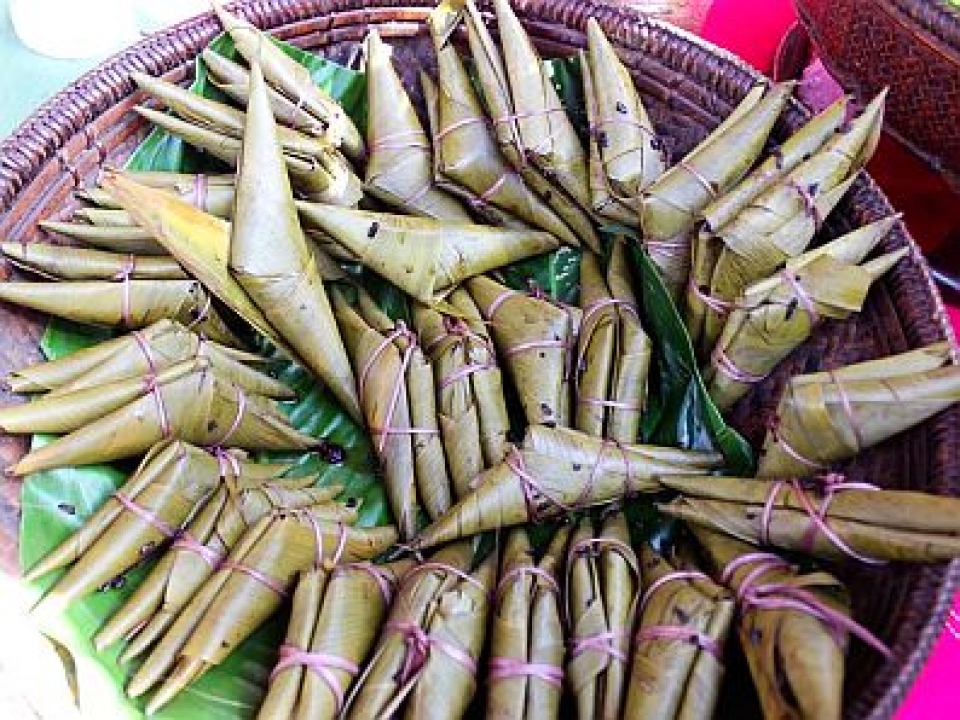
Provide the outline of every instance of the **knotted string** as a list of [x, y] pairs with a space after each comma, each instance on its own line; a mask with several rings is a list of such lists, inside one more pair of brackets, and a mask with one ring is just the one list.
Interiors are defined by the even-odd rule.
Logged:
[[407, 427], [407, 428], [392, 427], [391, 423], [396, 412], [405, 384], [406, 373], [417, 345], [417, 336], [408, 329], [403, 321], [397, 321], [395, 328], [387, 335], [367, 360], [361, 371], [358, 383], [358, 391], [361, 398], [365, 397], [366, 385], [369, 374], [376, 362], [388, 348], [398, 340], [404, 340], [408, 344], [401, 354], [401, 362], [394, 382], [394, 386], [384, 419], [384, 426], [379, 428], [370, 427], [370, 432], [378, 438], [377, 445], [378, 453], [383, 454], [387, 441], [390, 435], [437, 434], [437, 430], [432, 429]]
[[386, 624], [385, 628], [401, 635], [408, 649], [403, 664], [396, 681], [401, 685], [405, 685], [418, 678], [422, 673], [429, 658], [431, 649], [435, 649], [443, 653], [466, 669], [471, 675], [475, 675], [477, 670], [476, 662], [472, 656], [456, 644], [428, 635], [420, 625], [409, 621], [391, 621]]
[[[431, 340], [425, 349], [429, 353], [434, 351], [441, 344], [452, 338], [461, 343], [472, 341], [482, 346], [491, 361], [495, 356], [495, 351], [489, 338], [476, 332], [462, 319], [444, 315], [443, 320], [444, 332]], [[472, 362], [461, 367], [439, 381], [438, 387], [442, 390], [476, 373], [498, 369], [495, 362]]]
[[471, 116], [454, 122], [446, 127], [441, 129], [436, 133], [435, 138], [437, 142], [441, 141], [449, 134], [453, 132], [475, 123], [487, 124], [486, 118], [481, 116]]
[[810, 591], [784, 582], [760, 583], [761, 577], [772, 572], [793, 569], [788, 563], [778, 556], [762, 552], [755, 552], [740, 556], [727, 565], [719, 578], [724, 585], [730, 586], [737, 570], [751, 564], [756, 564], [737, 585], [735, 591], [736, 597], [745, 612], [751, 610], [789, 610], [804, 613], [817, 619], [825, 625], [838, 644], [842, 644], [846, 632], [853, 635], [888, 659], [892, 657], [891, 651], [881, 640], [846, 614], [831, 607]]
[[594, 652], [607, 655], [623, 664], [627, 663], [627, 655], [618, 645], [622, 640], [628, 637], [628, 633], [621, 631], [609, 631], [581, 638], [572, 638], [570, 646], [570, 659], [576, 658], [586, 652]]
[[202, 543], [187, 531], [183, 531], [174, 542], [172, 547], [175, 549], [182, 549], [193, 553], [197, 555], [214, 571], [219, 568], [224, 558], [223, 554], [217, 552], [208, 546]]
[[280, 648], [279, 659], [270, 676], [271, 684], [279, 674], [287, 669], [298, 666], [303, 666], [320, 677], [334, 696], [336, 703], [336, 714], [339, 715], [344, 705], [345, 690], [339, 678], [334, 671], [338, 670], [347, 674], [351, 679], [357, 675], [360, 669], [358, 665], [344, 658], [325, 653], [305, 651], [285, 642]]
[[873, 565], [885, 565], [885, 561], [870, 557], [857, 552], [838, 535], [828, 524], [827, 517], [830, 506], [837, 493], [850, 490], [861, 490], [878, 491], [878, 487], [868, 483], [854, 483], [830, 481], [823, 484], [823, 497], [819, 507], [815, 506], [799, 481], [780, 479], [772, 484], [762, 510], [760, 528], [760, 542], [764, 545], [773, 545], [771, 538], [771, 525], [778, 495], [785, 487], [792, 491], [811, 520], [811, 525], [804, 538], [804, 551], [812, 553], [814, 541], [818, 532], [822, 534], [839, 550], [844, 554], [863, 563]]

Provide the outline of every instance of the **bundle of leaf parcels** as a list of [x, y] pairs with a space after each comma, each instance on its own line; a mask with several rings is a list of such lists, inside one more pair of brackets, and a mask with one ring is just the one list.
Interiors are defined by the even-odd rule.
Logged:
[[[544, 62], [507, 0], [493, 2], [498, 41], [472, 0], [443, 0], [427, 18], [437, 71], [419, 75], [423, 109], [402, 81], [392, 48], [373, 30], [363, 44], [365, 70], [343, 84], [317, 85], [305, 58], [214, 3], [227, 34], [202, 53], [202, 76], [191, 90], [136, 73], [137, 86], [168, 110], [136, 109], [157, 128], [127, 170], [107, 169], [70, 220], [41, 222], [44, 231], [90, 247], [5, 241], [0, 248], [11, 265], [43, 281], [0, 283], [0, 299], [113, 333], [99, 344], [12, 372], [7, 384], [34, 402], [0, 409], [3, 431], [63, 435], [38, 444], [10, 470], [15, 475], [140, 458], [98, 510], [27, 571], [31, 581], [65, 567], [37, 608], [47, 614], [123, 584], [141, 565], [154, 564], [92, 638], [99, 651], [122, 642], [121, 662], [141, 658], [125, 689], [157, 712], [202, 675], [217, 675], [230, 654], [290, 601], [286, 635], [263, 675], [262, 717], [460, 717], [483, 708], [489, 717], [560, 717], [566, 693], [578, 717], [706, 717], [717, 709], [728, 636], [736, 628], [765, 717], [840, 717], [845, 649], [852, 634], [884, 654], [884, 644], [852, 619], [846, 589], [824, 569], [801, 570], [771, 551], [800, 553], [825, 562], [942, 561], [960, 555], [960, 530], [951, 501], [844, 480], [836, 466], [960, 400], [960, 378], [946, 343], [788, 380], [753, 477], [726, 477], [738, 436], [720, 417], [829, 320], [843, 323], [865, 307], [871, 288], [907, 254], [885, 243], [897, 218], [883, 218], [822, 244], [819, 231], [875, 149], [883, 114], [882, 94], [854, 117], [842, 99], [773, 148], [770, 135], [794, 87], [758, 83], [699, 145], [675, 163], [622, 59], [594, 17], [586, 23], [586, 48], [572, 62]], [[164, 147], [200, 161], [198, 173], [146, 170]], [[702, 557], [637, 541], [692, 531]], [[686, 363], [691, 380], [678, 402], [676, 377]], [[328, 441], [345, 444], [343, 457], [322, 455]], [[463, 29], [469, 58], [452, 40]]]

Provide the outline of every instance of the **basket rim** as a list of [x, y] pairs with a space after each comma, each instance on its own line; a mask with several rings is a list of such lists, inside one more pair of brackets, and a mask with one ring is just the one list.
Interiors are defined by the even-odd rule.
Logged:
[[[0, 143], [0, 216], [6, 215], [15, 204], [21, 189], [34, 180], [49, 161], [59, 160], [61, 172], [74, 172], [60, 152], [69, 140], [79, 134], [84, 135], [89, 149], [98, 147], [86, 126], [101, 113], [134, 91], [129, 75], [133, 69], [159, 74], [191, 60], [197, 53], [190, 43], [202, 48], [217, 34], [220, 26], [210, 11], [156, 32], [110, 56], [45, 102]], [[758, 82], [764, 76], [732, 53], [666, 21], [648, 17], [635, 8], [609, 5], [601, 0], [567, 0], [578, 5], [587, 16], [594, 16], [615, 41], [621, 35], [616, 28], [627, 26], [638, 36], [655, 37], [662, 41], [672, 41], [671, 52], [690, 51], [697, 55], [693, 60], [708, 60], [725, 65], [736, 79]], [[947, 564], [937, 591], [937, 600], [921, 630], [916, 645], [903, 661], [903, 670], [875, 704], [868, 717], [874, 720], [892, 717], [912, 687], [940, 635], [960, 582], [960, 559]], [[276, 30], [316, 14], [318, 0], [255, 0], [227, 4], [233, 12], [268, 30]], [[952, 349], [954, 362], [960, 362], [957, 340], [941, 297], [926, 262], [921, 261], [920, 271], [936, 310], [936, 321]], [[397, 0], [346, 1], [335, 10], [371, 9], [429, 11], [433, 3], [420, 1], [403, 4]], [[548, 9], [554, 0], [511, 0], [522, 19]], [[888, 212], [893, 213], [886, 196], [865, 171], [861, 176], [867, 191], [882, 202]], [[897, 226], [912, 256], [922, 258], [922, 250], [901, 221]], [[686, 61], [683, 72], [695, 75], [701, 64]], [[809, 109], [793, 99], [793, 109], [809, 116]], [[892, 0], [899, 7], [910, 5], [909, 0]], [[960, 34], [960, 16], [952, 14]], [[723, 91], [714, 83], [715, 92]]]

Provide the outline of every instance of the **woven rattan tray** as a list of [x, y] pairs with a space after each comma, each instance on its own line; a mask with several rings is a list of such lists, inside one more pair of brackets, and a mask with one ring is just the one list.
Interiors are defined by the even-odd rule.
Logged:
[[[50, 101], [0, 146], [0, 235], [28, 242], [38, 238], [37, 219], [67, 217], [77, 205], [71, 194], [78, 185], [92, 183], [103, 164], [120, 165], [146, 131], [142, 121], [129, 111], [140, 99], [128, 74], [135, 69], [187, 83], [196, 53], [220, 31], [218, 23], [207, 15], [152, 36], [102, 64]], [[515, 6], [544, 55], [565, 55], [584, 45], [586, 18], [596, 17], [631, 67], [656, 124], [676, 158], [709, 132], [758, 78], [750, 69], [730, 56], [674, 28], [648, 20], [634, 12], [584, 0], [517, 0]], [[854, 718], [891, 717], [916, 676], [941, 629], [960, 575], [960, 563], [925, 567], [889, 566], [884, 568], [840, 567], [839, 573], [852, 588], [856, 617], [888, 642], [895, 656], [890, 663], [854, 645], [847, 678], [848, 714]], [[900, 351], [952, 337], [925, 264], [914, 242], [899, 225], [885, 241], [884, 251], [907, 245], [912, 253], [873, 291], [865, 311], [853, 321], [826, 326], [734, 411], [732, 421], [756, 446], [762, 438], [764, 418], [770, 411], [786, 378], [797, 372], [830, 367]], [[282, 38], [343, 63], [356, 56], [357, 46], [371, 25], [397, 47], [396, 58], [412, 91], [417, 68], [431, 63], [430, 41], [422, 22], [428, 9], [388, 0], [260, 0], [240, 5], [238, 12]], [[862, 455], [847, 471], [852, 479], [868, 479], [881, 485], [956, 494], [960, 489], [960, 408], [945, 413], [890, 443]], [[0, 375], [37, 357], [42, 318], [12, 308], [0, 307]], [[825, 227], [828, 237], [893, 212], [873, 182], [863, 176]], [[743, 660], [732, 659], [720, 716], [742, 719], [757, 715]], [[4, 561], [13, 568], [19, 485], [9, 481], [0, 497], [0, 525], [10, 539]], [[0, 469], [23, 453], [23, 440], [0, 436]], [[806, 117], [802, 108], [793, 105], [775, 131], [781, 138]], [[5, 390], [0, 390], [0, 403], [14, 400]]]

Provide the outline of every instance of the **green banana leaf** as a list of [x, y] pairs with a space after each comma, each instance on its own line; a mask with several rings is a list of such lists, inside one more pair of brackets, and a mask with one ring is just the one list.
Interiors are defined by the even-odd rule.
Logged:
[[[366, 119], [366, 79], [364, 74], [349, 69], [271, 37], [274, 43], [286, 54], [308, 69], [315, 83], [326, 91], [341, 104], [363, 133]], [[193, 172], [222, 170], [224, 166], [195, 150], [181, 140], [160, 129], [154, 129], [130, 157], [127, 163], [127, 169], [193, 173]], [[196, 94], [223, 102], [228, 102], [228, 98], [211, 83], [206, 67], [199, 57], [195, 63], [195, 80], [189, 89]], [[223, 33], [210, 43], [209, 49], [229, 59], [242, 62], [229, 35]]]
[[644, 326], [654, 339], [657, 392], [651, 392], [650, 405], [642, 427], [645, 442], [673, 445], [689, 449], [716, 450], [724, 454], [728, 471], [754, 474], [754, 455], [749, 443], [726, 423], [707, 392], [697, 365], [692, 343], [678, 312], [655, 267], [637, 241], [631, 244]]

